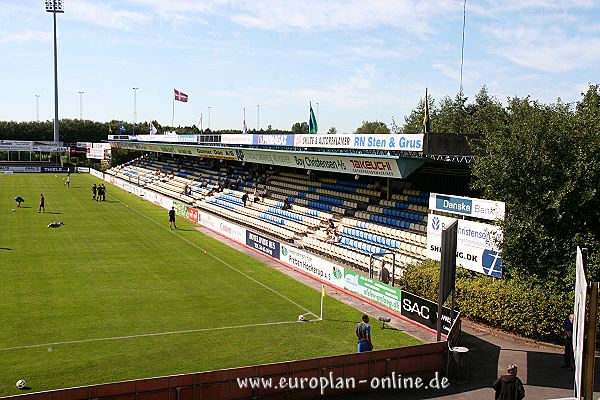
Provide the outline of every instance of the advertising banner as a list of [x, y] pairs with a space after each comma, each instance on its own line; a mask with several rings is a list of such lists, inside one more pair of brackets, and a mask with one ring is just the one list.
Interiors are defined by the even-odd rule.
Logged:
[[171, 209], [172, 206], [173, 208], [173, 201], [172, 199], [159, 194], [154, 192], [148, 189], [145, 195], [145, 199], [149, 201], [166, 209]]
[[262, 146], [294, 146], [294, 135], [282, 134], [256, 134], [251, 136], [253, 136], [253, 140], [252, 144]]
[[52, 145], [35, 145], [32, 147], [32, 151], [41, 152], [58, 152], [63, 153], [70, 152], [70, 148], [68, 147]]
[[[401, 315], [409, 319], [434, 330], [437, 330], [438, 309], [438, 305], [434, 302], [412, 294], [403, 290], [402, 295], [402, 304]], [[452, 326], [451, 309], [447, 307], [443, 307], [442, 326], [442, 333], [447, 334]]]
[[77, 142], [76, 145], [77, 148], [86, 148], [94, 146], [92, 142]]
[[33, 147], [33, 142], [29, 141], [7, 140], [0, 140], [0, 151], [32, 151]]
[[330, 262], [322, 259], [317, 256], [288, 245], [281, 243], [280, 260], [293, 268], [306, 273], [328, 283], [333, 286], [340, 288], [344, 288], [344, 268]]
[[187, 216], [186, 214], [187, 219], [195, 223], [198, 223], [199, 219], [199, 210], [194, 208], [188, 207], [187, 210]]
[[101, 179], [104, 179], [104, 173], [96, 170], [94, 169], [90, 169], [90, 174], [91, 174]]
[[429, 206], [430, 210], [435, 210], [455, 214], [490, 220], [504, 219], [505, 213], [505, 203], [503, 202], [482, 199], [448, 195], [435, 193], [430, 193]]
[[22, 173], [37, 173], [41, 172], [41, 168], [40, 167], [30, 166], [0, 166], [0, 171], [6, 171]]
[[221, 134], [221, 143], [224, 144], [249, 145], [253, 144], [253, 135], [249, 134]]
[[352, 174], [389, 177], [401, 177], [400, 171], [398, 165], [397, 160], [393, 158], [381, 158], [335, 155], [330, 155], [309, 153], [293, 153], [278, 151], [242, 150], [235, 150], [238, 160], [264, 164], [268, 164], [315, 170]]
[[125, 180], [106, 174], [105, 179], [116, 186], [121, 188], [137, 196], [144, 197], [146, 193], [146, 189], [142, 188]]
[[304, 134], [302, 135], [295, 135], [295, 147], [322, 148], [339, 148], [385, 150], [410, 151], [418, 152], [423, 151], [424, 134], [344, 134], [322, 135], [314, 135]]
[[279, 242], [264, 236], [247, 230], [246, 233], [246, 245], [250, 246], [250, 247], [268, 255], [271, 257], [279, 259], [280, 257], [280, 244]]
[[246, 244], [246, 229], [227, 221], [204, 212], [200, 212], [198, 218], [198, 222], [202, 225], [206, 226], [211, 229], [224, 235], [239, 243]]
[[403, 293], [401, 290], [345, 268], [344, 277], [344, 288], [365, 298], [380, 304], [394, 311], [402, 312], [401, 301]]
[[210, 158], [228, 159], [233, 160], [237, 159], [235, 150], [207, 147], [202, 146], [182, 145], [151, 143], [127, 142], [112, 142], [112, 146], [118, 148], [155, 152], [203, 157]]
[[77, 167], [77, 172], [85, 173], [89, 173], [90, 172], [90, 168], [88, 167]]
[[[457, 247], [457, 264], [474, 271], [498, 278], [502, 277], [502, 257], [498, 247], [503, 237], [501, 230], [497, 226], [464, 220], [458, 220]], [[428, 258], [440, 261], [441, 257], [441, 235], [443, 230], [456, 220], [455, 218], [429, 214], [427, 232], [427, 254]]]
[[98, 159], [103, 160], [105, 155], [105, 150], [102, 148], [95, 148], [91, 147], [93, 148], [87, 148], [86, 151], [86, 158], [91, 159]]

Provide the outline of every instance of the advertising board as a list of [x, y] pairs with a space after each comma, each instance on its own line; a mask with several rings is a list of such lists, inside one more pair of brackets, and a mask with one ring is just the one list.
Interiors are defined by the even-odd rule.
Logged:
[[[468, 269], [491, 276], [500, 278], [502, 275], [502, 256], [498, 246], [501, 242], [503, 237], [500, 229], [497, 226], [459, 219], [458, 221], [457, 240], [457, 258], [456, 263]], [[443, 230], [456, 220], [455, 218], [447, 217], [439, 215], [430, 214], [428, 219], [427, 234], [427, 254], [428, 258], [440, 261], [441, 257], [441, 235]]]
[[503, 220], [505, 215], [505, 203], [503, 202], [475, 198], [456, 196], [434, 193], [430, 193], [429, 206], [430, 210], [438, 211], [477, 218], [492, 220]]
[[348, 134], [316, 135], [305, 134], [301, 135], [295, 135], [295, 147], [320, 148], [340, 148], [382, 150], [411, 151], [418, 152], [423, 151], [424, 138], [424, 134]]
[[345, 269], [344, 276], [344, 288], [367, 299], [380, 304], [394, 311], [401, 312], [402, 310], [401, 304], [402, 294], [401, 290], [353, 271], [349, 269]]

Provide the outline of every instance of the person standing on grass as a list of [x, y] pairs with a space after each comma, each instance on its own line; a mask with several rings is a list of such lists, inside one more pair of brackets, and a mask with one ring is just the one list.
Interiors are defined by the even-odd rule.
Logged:
[[16, 203], [17, 203], [17, 207], [20, 208], [22, 202], [23, 204], [24, 200], [21, 196], [17, 196], [15, 199]]
[[97, 195], [97, 189], [98, 189], [96, 185], [97, 184], [93, 184], [92, 189], [91, 187], [92, 195], [93, 193], [92, 199], [95, 200]]
[[70, 172], [68, 172], [66, 179], [65, 184], [67, 187], [70, 187]]
[[104, 184], [101, 184], [102, 188], [102, 199], [100, 200], [105, 201], [106, 192], [106, 188]]
[[362, 317], [362, 322], [358, 323], [356, 329], [356, 335], [358, 338], [358, 352], [365, 352], [372, 351], [373, 347], [371, 339], [371, 328], [369, 324], [369, 318], [365, 313]]
[[172, 209], [168, 211], [170, 225], [170, 229], [177, 229], [175, 219], [175, 211], [173, 206]]
[[45, 199], [43, 195], [44, 194], [40, 194], [40, 200], [38, 213], [39, 213], [43, 210], [44, 214], [45, 212]]
[[507, 368], [507, 374], [502, 376], [494, 382], [492, 386], [495, 391], [495, 400], [522, 400], [525, 396], [525, 390], [522, 381], [517, 376], [517, 366], [514, 364], [510, 364]]

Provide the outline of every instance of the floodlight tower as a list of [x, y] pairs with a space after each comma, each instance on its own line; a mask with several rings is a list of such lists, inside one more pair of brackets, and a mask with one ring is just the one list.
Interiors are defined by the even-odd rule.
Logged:
[[54, 78], [55, 100], [54, 132], [54, 142], [58, 142], [59, 140], [58, 98], [58, 85], [57, 62], [57, 46], [56, 23], [56, 13], [64, 13], [64, 5], [63, 0], [45, 0], [46, 11], [53, 14], [54, 45]]

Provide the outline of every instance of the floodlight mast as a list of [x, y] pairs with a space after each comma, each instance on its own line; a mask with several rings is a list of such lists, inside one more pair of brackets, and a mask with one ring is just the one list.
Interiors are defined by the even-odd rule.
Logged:
[[59, 142], [59, 129], [58, 106], [58, 85], [57, 62], [57, 46], [56, 13], [64, 13], [64, 5], [63, 0], [45, 0], [46, 11], [53, 13], [53, 22], [54, 44], [54, 78], [55, 100], [54, 130], [54, 142], [57, 143]]

